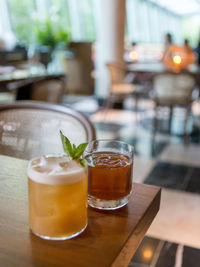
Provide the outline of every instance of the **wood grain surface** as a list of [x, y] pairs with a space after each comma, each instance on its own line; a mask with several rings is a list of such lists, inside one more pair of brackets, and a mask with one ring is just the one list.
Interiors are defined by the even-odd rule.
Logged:
[[89, 221], [87, 229], [80, 235], [73, 239], [65, 241], [50, 241], [41, 239], [34, 235], [29, 230], [28, 217], [27, 180], [26, 171], [27, 161], [19, 159], [4, 156], [0, 156], [0, 266], [4, 267], [11, 266], [39, 266], [43, 267], [47, 266], [100, 267], [114, 266], [121, 267], [127, 266], [132, 257], [159, 209], [160, 201], [160, 188], [144, 185], [134, 184], [134, 191], [131, 199], [128, 205], [115, 211], [98, 211], [89, 207]]

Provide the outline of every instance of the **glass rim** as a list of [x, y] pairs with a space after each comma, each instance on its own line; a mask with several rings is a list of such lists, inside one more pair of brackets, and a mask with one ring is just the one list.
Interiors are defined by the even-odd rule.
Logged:
[[84, 152], [89, 152], [88, 150], [88, 146], [93, 143], [96, 142], [103, 142], [101, 141], [106, 142], [114, 142], [119, 144], [123, 144], [126, 145], [131, 148], [131, 149], [130, 153], [131, 151], [134, 155], [135, 150], [134, 146], [126, 142], [118, 140], [108, 139], [97, 139], [89, 141], [87, 146]]

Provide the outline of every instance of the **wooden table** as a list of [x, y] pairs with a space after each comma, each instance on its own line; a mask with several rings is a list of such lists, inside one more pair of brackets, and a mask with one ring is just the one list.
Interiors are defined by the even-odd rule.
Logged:
[[32, 82], [37, 81], [41, 79], [61, 78], [65, 76], [66, 75], [62, 72], [49, 72], [42, 68], [37, 67], [33, 74], [28, 68], [25, 69], [16, 69], [10, 72], [6, 73], [0, 74], [0, 87], [3, 86], [4, 86], [9, 83], [18, 82], [28, 82], [28, 81]]
[[66, 81], [66, 75], [63, 73], [49, 73], [45, 71], [40, 71], [39, 67], [37, 71], [37, 72], [33, 74], [32, 74], [27, 70], [16, 70], [10, 73], [6, 74], [1, 74], [0, 77], [0, 92], [3, 92], [16, 91], [16, 100], [27, 100], [31, 99], [31, 93], [32, 87], [41, 82], [46, 81], [57, 80], [63, 83], [63, 87], [65, 85]]
[[[126, 68], [127, 71], [134, 72], [140, 72], [149, 73], [153, 74], [160, 73], [167, 70], [166, 66], [161, 62], [157, 62], [153, 63], [127, 63]], [[200, 67], [195, 64], [193, 64], [188, 67], [187, 71], [195, 75], [199, 75], [200, 71]]]
[[160, 202], [160, 188], [144, 185], [134, 184], [134, 193], [128, 205], [116, 211], [99, 212], [89, 207], [89, 223], [87, 229], [79, 236], [73, 239], [65, 241], [49, 241], [41, 239], [30, 233], [28, 223], [27, 188], [27, 182], [26, 171], [27, 161], [0, 155], [0, 241], [0, 266], [4, 267], [13, 266], [39, 266], [46, 267], [44, 266], [90, 267], [101, 267], [114, 266], [124, 267], [128, 264], [158, 211]]
[[162, 72], [167, 69], [166, 68], [163, 64], [164, 63], [158, 62], [154, 63], [128, 63], [126, 66], [127, 71], [133, 72], [137, 72], [154, 73], [158, 73]]

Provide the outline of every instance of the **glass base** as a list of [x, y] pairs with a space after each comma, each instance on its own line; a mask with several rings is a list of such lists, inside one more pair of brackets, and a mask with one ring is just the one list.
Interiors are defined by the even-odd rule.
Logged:
[[90, 206], [97, 209], [104, 210], [114, 210], [122, 207], [126, 205], [128, 202], [130, 198], [131, 194], [129, 194], [129, 195], [123, 198], [116, 200], [104, 200], [96, 198], [92, 196], [88, 196], [88, 202], [89, 206]]
[[71, 239], [79, 235], [80, 234], [86, 229], [87, 225], [86, 223], [86, 226], [80, 231], [69, 236], [68, 234], [68, 236], [56, 237], [45, 236], [34, 232], [34, 231], [31, 230], [33, 234], [43, 239], [48, 240], [60, 241], [65, 240]]

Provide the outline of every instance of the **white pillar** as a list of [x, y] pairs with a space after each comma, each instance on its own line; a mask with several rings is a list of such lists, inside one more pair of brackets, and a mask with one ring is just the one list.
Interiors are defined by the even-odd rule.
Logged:
[[96, 71], [95, 92], [98, 97], [104, 98], [108, 95], [109, 85], [110, 80], [108, 71], [106, 65], [107, 62], [114, 61], [123, 62], [124, 44], [125, 20], [125, 4], [126, 0], [94, 0], [93, 2], [94, 4], [96, 20], [97, 39], [96, 42], [96, 56], [95, 61]]

